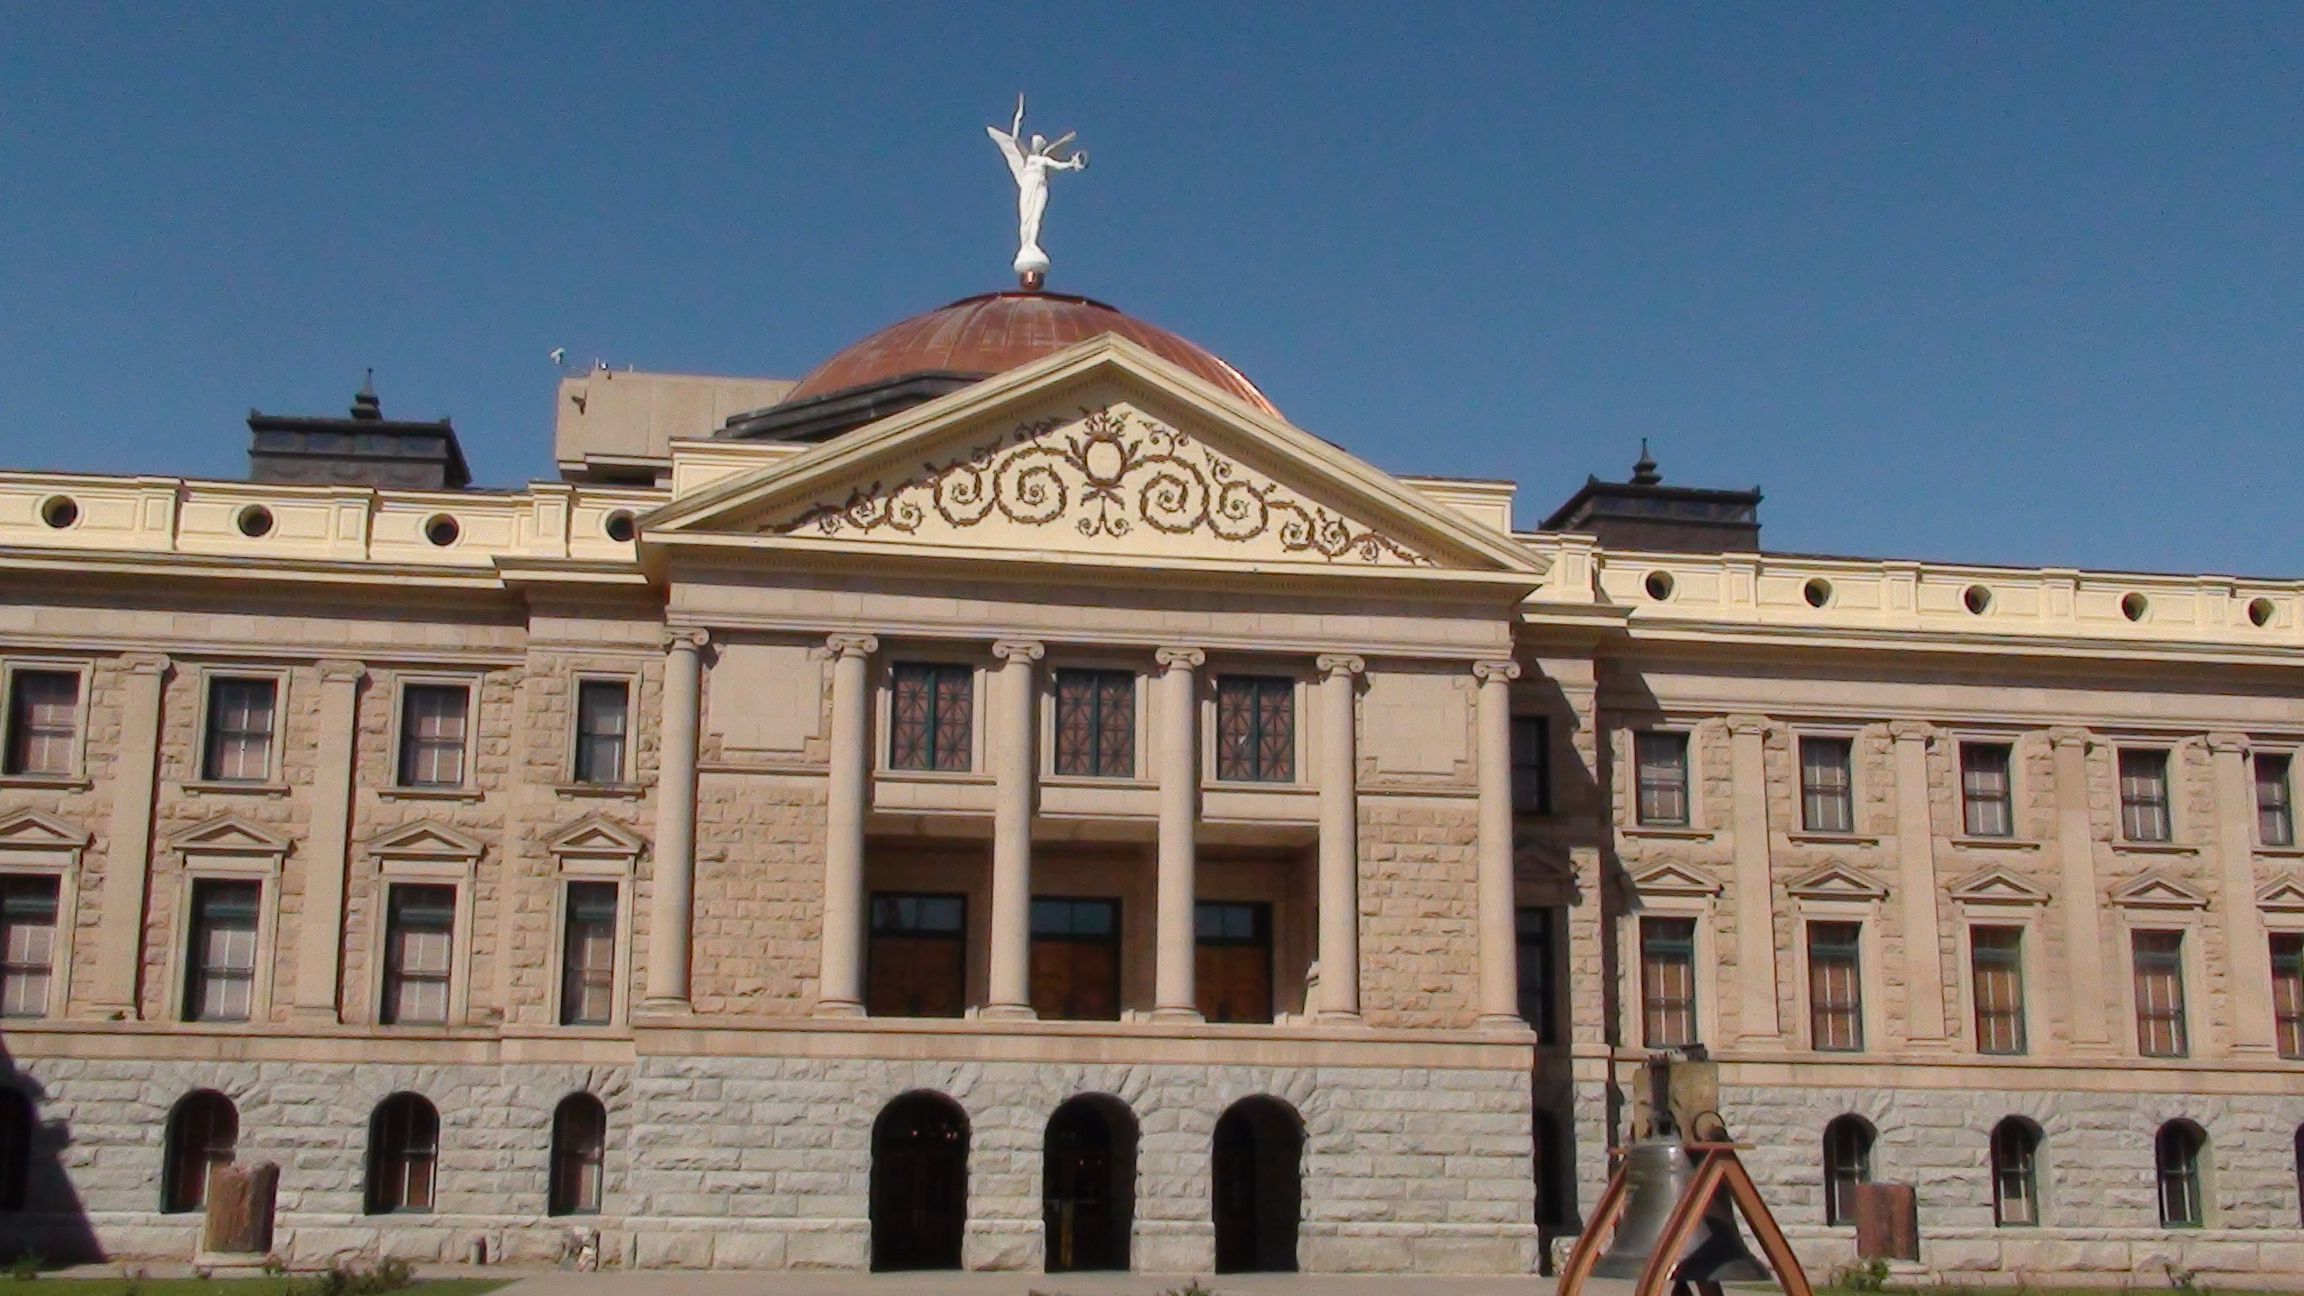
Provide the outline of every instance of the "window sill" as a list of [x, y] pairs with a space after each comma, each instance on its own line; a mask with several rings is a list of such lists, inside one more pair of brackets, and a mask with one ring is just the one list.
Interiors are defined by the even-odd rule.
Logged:
[[2009, 837], [1960, 835], [1950, 838], [1951, 845], [1964, 849], [2037, 851], [2043, 848], [2044, 843], [2038, 840]]
[[242, 795], [273, 797], [284, 797], [292, 790], [284, 783], [226, 780], [198, 780], [182, 783], [180, 787], [183, 793], [193, 796]]
[[882, 768], [874, 772], [875, 779], [881, 781], [955, 784], [962, 785], [990, 785], [996, 781], [992, 773], [974, 770], [958, 771], [913, 769]]
[[553, 785], [554, 794], [562, 799], [585, 798], [638, 800], [647, 793], [651, 785], [642, 783], [603, 783], [565, 782]]
[[1209, 791], [1261, 793], [1312, 793], [1317, 790], [1313, 785], [1299, 781], [1285, 780], [1210, 779], [1204, 782], [1204, 789]]
[[1041, 775], [1040, 785], [1045, 787], [1145, 791], [1157, 791], [1158, 783], [1132, 775], [1103, 776], [1050, 774]]
[[2168, 842], [2142, 842], [2118, 841], [2111, 844], [2115, 853], [2176, 856], [2191, 856], [2200, 854], [2200, 848], [2193, 845]]
[[92, 786], [92, 779], [82, 776], [36, 774], [0, 775], [0, 787], [38, 789], [73, 790], [86, 790]]
[[2253, 853], [2259, 857], [2282, 859], [2304, 859], [2304, 846], [2289, 845], [2281, 846], [2259, 845], [2253, 848]]
[[1875, 846], [1881, 842], [1880, 836], [1855, 833], [1800, 831], [1788, 833], [1787, 838], [1791, 843], [1809, 845]]
[[378, 789], [378, 796], [385, 800], [436, 801], [455, 801], [476, 802], [482, 798], [482, 791], [474, 787], [421, 787], [393, 786]]
[[1619, 829], [1622, 835], [1630, 838], [1643, 839], [1694, 841], [1712, 841], [1717, 834], [1709, 830], [1678, 826], [1652, 825], [1635, 825]]

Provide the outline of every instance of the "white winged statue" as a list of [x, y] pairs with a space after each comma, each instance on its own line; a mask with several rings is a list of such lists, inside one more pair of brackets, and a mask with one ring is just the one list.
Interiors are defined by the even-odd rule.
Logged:
[[1038, 289], [1051, 262], [1039, 244], [1040, 227], [1048, 199], [1048, 174], [1054, 170], [1084, 170], [1089, 160], [1085, 150], [1077, 150], [1068, 157], [1057, 156], [1077, 135], [1072, 131], [1051, 142], [1038, 133], [1030, 136], [1028, 145], [1021, 142], [1025, 98], [1021, 93], [1011, 131], [1004, 133], [991, 124], [985, 128], [1006, 159], [1018, 188], [1020, 249], [1012, 266], [1026, 287]]

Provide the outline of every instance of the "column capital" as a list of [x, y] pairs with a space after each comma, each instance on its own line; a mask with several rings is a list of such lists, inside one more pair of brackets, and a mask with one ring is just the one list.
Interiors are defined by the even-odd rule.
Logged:
[[1183, 647], [1161, 647], [1155, 650], [1155, 662], [1164, 669], [1182, 668], [1189, 671], [1205, 665], [1206, 655], [1202, 649]]
[[367, 671], [365, 663], [356, 660], [336, 659], [323, 659], [318, 664], [318, 671], [323, 682], [357, 684], [365, 678]]
[[2047, 736], [2052, 745], [2057, 748], [2079, 747], [2084, 753], [2094, 740], [2093, 735], [2088, 729], [2074, 726], [2058, 726], [2047, 729]]
[[2250, 749], [2250, 744], [2245, 735], [2227, 732], [2215, 732], [2205, 735], [2202, 741], [2207, 750], [2213, 754], [2246, 754]]
[[993, 642], [991, 649], [993, 655], [1003, 661], [1012, 663], [1019, 662], [1028, 663], [1040, 660], [1045, 656], [1045, 645], [1038, 641], [1017, 639], [1004, 639]]
[[854, 656], [858, 657], [869, 656], [878, 651], [879, 642], [876, 636], [865, 634], [835, 634], [828, 637], [825, 648], [827, 655], [835, 659]]
[[1746, 713], [1738, 713], [1723, 717], [1724, 723], [1731, 734], [1765, 736], [1772, 727], [1768, 718], [1761, 715]]
[[1889, 723], [1888, 729], [1892, 739], [1898, 742], [1928, 742], [1937, 735], [1937, 728], [1928, 722], [1913, 720], [1897, 720]]
[[1483, 683], [1508, 683], [1519, 678], [1522, 672], [1518, 662], [1510, 660], [1482, 660], [1473, 663], [1471, 669], [1476, 678]]
[[1323, 676], [1331, 678], [1356, 676], [1364, 673], [1366, 668], [1364, 659], [1358, 655], [1344, 654], [1321, 654], [1316, 659], [1316, 667]]
[[673, 652], [687, 651], [698, 652], [709, 642], [709, 633], [701, 628], [685, 627], [666, 627], [661, 637], [661, 644], [667, 650]]
[[122, 655], [119, 660], [123, 669], [132, 676], [156, 677], [166, 673], [172, 664], [171, 658], [162, 653], [130, 652]]

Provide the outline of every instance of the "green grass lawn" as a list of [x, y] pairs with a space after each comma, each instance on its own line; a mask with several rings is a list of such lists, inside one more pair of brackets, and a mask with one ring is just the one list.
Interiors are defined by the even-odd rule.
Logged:
[[[31, 1278], [27, 1280], [0, 1279], [0, 1296], [283, 1296], [295, 1278]], [[512, 1281], [507, 1278], [435, 1278], [407, 1284], [391, 1296], [480, 1296]]]

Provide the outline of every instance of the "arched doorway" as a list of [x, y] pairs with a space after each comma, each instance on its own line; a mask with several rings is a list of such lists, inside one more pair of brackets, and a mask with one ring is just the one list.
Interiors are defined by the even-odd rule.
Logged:
[[969, 1123], [959, 1104], [940, 1094], [917, 1090], [897, 1097], [884, 1108], [873, 1127], [869, 1196], [872, 1269], [876, 1271], [954, 1269], [961, 1267], [965, 1223]]
[[1294, 1272], [1298, 1268], [1296, 1248], [1301, 1209], [1302, 1122], [1295, 1110], [1283, 1101], [1266, 1095], [1241, 1100], [1225, 1112], [1215, 1127], [1212, 1154], [1212, 1194], [1215, 1231], [1215, 1267], [1217, 1272]]
[[1093, 1094], [1073, 1098], [1057, 1108], [1046, 1128], [1044, 1159], [1044, 1217], [1046, 1232], [1046, 1270], [1051, 1273], [1073, 1270], [1127, 1270], [1130, 1264], [1137, 1136], [1137, 1124], [1125, 1104], [1107, 1095]]
[[183, 1098], [171, 1112], [165, 1129], [162, 1183], [162, 1211], [193, 1212], [204, 1208], [209, 1177], [213, 1170], [234, 1161], [238, 1125], [236, 1109], [229, 1099], [214, 1090], [197, 1090]]

